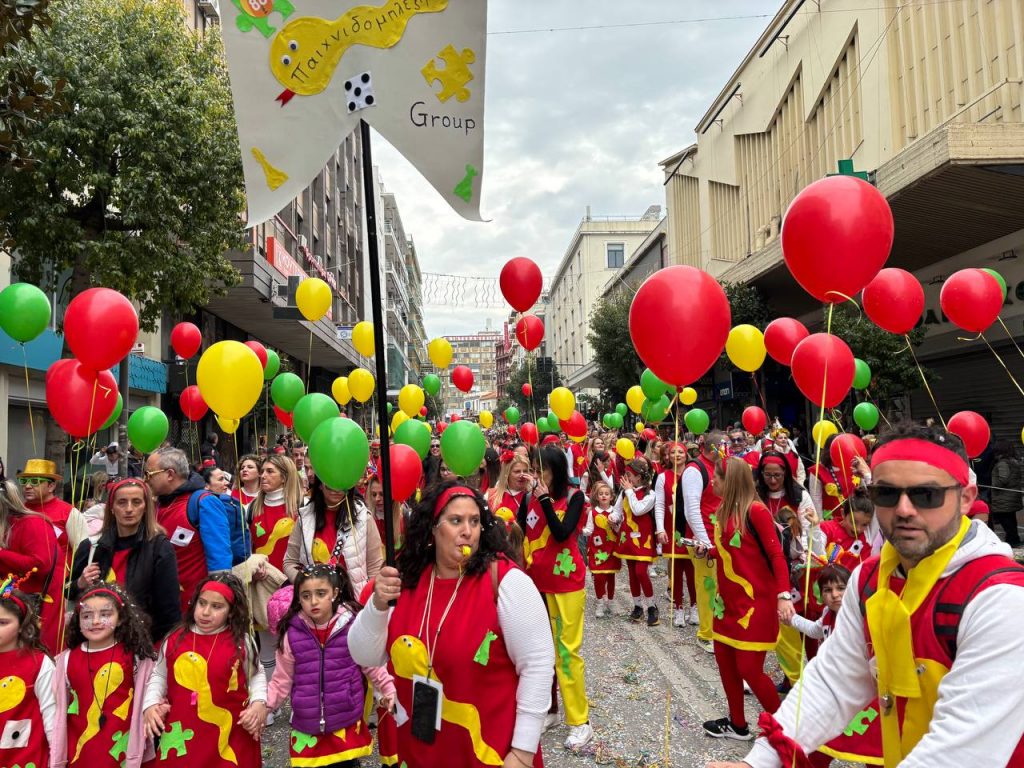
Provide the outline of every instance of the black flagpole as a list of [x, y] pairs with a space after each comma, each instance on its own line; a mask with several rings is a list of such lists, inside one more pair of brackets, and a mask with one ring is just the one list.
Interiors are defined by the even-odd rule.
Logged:
[[378, 427], [380, 435], [380, 478], [383, 496], [386, 564], [394, 566], [395, 536], [390, 481], [390, 441], [387, 402], [386, 353], [384, 348], [383, 315], [379, 267], [379, 256], [372, 161], [369, 125], [360, 119], [361, 148], [363, 168], [364, 197], [368, 243], [369, 272], [374, 337]]

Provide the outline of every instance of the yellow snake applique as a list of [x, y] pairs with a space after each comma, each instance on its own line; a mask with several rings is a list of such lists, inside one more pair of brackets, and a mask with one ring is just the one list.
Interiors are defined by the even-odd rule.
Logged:
[[294, 520], [288, 517], [283, 517], [276, 522], [266, 542], [256, 549], [256, 554], [260, 554], [268, 556], [273, 552], [278, 542], [289, 537], [294, 527]]
[[[499, 766], [503, 764], [503, 758], [482, 739], [480, 714], [472, 704], [453, 701], [442, 695], [441, 710], [442, 720], [466, 729], [472, 741], [475, 755], [483, 764]], [[395, 674], [410, 681], [414, 675], [427, 676], [428, 656], [425, 646], [418, 638], [408, 635], [403, 635], [398, 637], [392, 645], [390, 654]]]
[[447, 8], [448, 0], [416, 0], [415, 4], [388, 1], [379, 6], [362, 5], [354, 7], [334, 21], [313, 17], [302, 17], [288, 23], [277, 33], [271, 43], [269, 53], [269, 67], [274, 77], [286, 90], [276, 98], [283, 106], [295, 95], [310, 96], [322, 92], [329, 84], [340, 61], [350, 47], [360, 45], [383, 49], [394, 47], [402, 38], [409, 20], [416, 14], [441, 12]]
[[[737, 573], [734, 568], [731, 555], [722, 543], [720, 526], [716, 524], [714, 528], [714, 539], [717, 553], [722, 562], [723, 570], [727, 579], [741, 587], [749, 599], [753, 601], [754, 597], [753, 585]], [[747, 630], [754, 611], [753, 605], [737, 623], [743, 628]]]
[[[124, 671], [120, 663], [109, 662], [101, 666], [94, 677], [93, 684], [94, 698], [86, 714], [87, 726], [79, 738], [74, 756], [70, 762], [77, 762], [86, 743], [98, 734], [101, 728], [100, 719], [103, 707], [107, 699], [117, 691], [124, 681]], [[130, 693], [127, 699], [113, 714], [123, 720], [127, 718], [127, 713], [131, 703], [132, 697]]]
[[0, 714], [11, 710], [20, 705], [24, 698], [26, 691], [26, 686], [24, 681], [19, 677], [13, 675], [0, 679]]
[[195, 652], [185, 652], [174, 661], [174, 674], [176, 681], [186, 689], [197, 695], [197, 713], [200, 719], [218, 728], [218, 747], [221, 758], [237, 765], [237, 758], [229, 742], [233, 721], [231, 714], [225, 709], [214, 704], [210, 690], [207, 672], [207, 660]]

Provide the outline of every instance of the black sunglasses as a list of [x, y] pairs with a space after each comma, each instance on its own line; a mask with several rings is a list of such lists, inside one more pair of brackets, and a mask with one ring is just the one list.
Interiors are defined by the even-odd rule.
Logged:
[[867, 489], [872, 502], [877, 506], [889, 508], [896, 507], [905, 493], [913, 507], [920, 509], [938, 509], [944, 504], [947, 493], [952, 490], [958, 490], [961, 486], [957, 484], [948, 486], [923, 486], [901, 487], [872, 484]]

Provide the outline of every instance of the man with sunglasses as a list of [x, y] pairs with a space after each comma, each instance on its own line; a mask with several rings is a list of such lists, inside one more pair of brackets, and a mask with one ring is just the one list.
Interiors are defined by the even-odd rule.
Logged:
[[1024, 766], [1024, 686], [1020, 685], [1019, 662], [1024, 656], [1024, 638], [1019, 619], [1024, 613], [1024, 570], [1011, 559], [1011, 550], [986, 527], [966, 516], [977, 495], [960, 438], [933, 427], [903, 427], [880, 437], [871, 458], [872, 481], [869, 490], [885, 541], [880, 555], [865, 562], [853, 573], [834, 634], [804, 671], [802, 696], [790, 696], [775, 715], [761, 715], [762, 736], [742, 763], [709, 763], [709, 768], [809, 765], [804, 756], [845, 730], [879, 721], [886, 767], [919, 768], [938, 766]]

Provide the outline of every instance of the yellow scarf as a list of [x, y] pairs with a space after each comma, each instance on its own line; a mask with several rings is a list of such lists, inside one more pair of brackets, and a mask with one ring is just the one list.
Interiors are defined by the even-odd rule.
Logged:
[[882, 713], [883, 752], [886, 768], [894, 768], [905, 757], [894, 696], [917, 700], [922, 694], [912, 639], [911, 617], [926, 599], [942, 575], [970, 527], [970, 519], [965, 516], [961, 521], [959, 531], [952, 539], [910, 570], [902, 592], [898, 595], [889, 588], [890, 578], [900, 561], [896, 550], [889, 542], [884, 543], [880, 557], [877, 591], [865, 603], [868, 626], [877, 662], [877, 686]]

